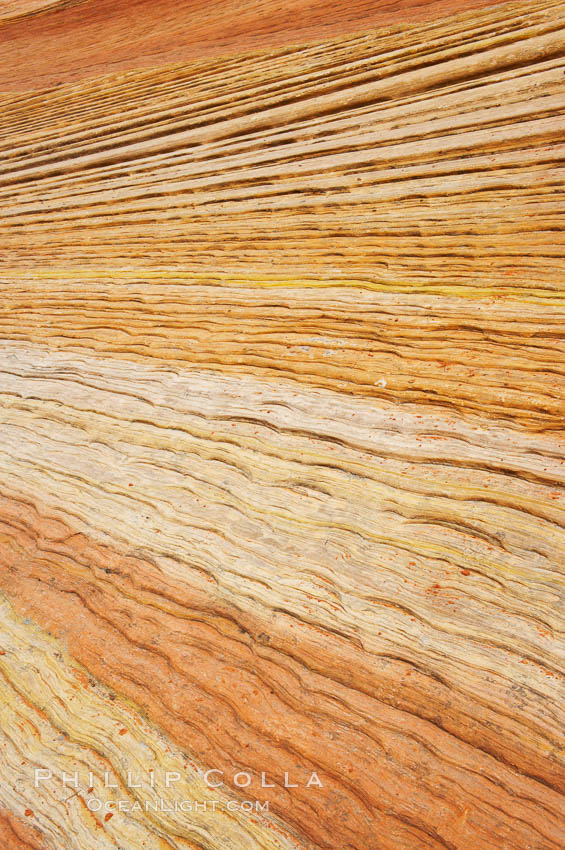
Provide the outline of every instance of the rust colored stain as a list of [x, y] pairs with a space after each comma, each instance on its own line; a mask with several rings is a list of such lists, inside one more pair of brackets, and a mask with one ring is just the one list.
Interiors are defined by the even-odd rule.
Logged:
[[[0, 847], [4, 850], [44, 850], [45, 846], [37, 830], [22, 821], [12, 812], [2, 809], [0, 812]], [[32, 816], [33, 812], [28, 808], [25, 813], [27, 817], [29, 812]]]
[[[361, 846], [367, 850], [398, 850], [398, 846], [426, 846], [426, 835], [448, 807], [452, 812], [445, 834], [451, 841], [458, 833], [456, 813], [465, 809], [478, 830], [507, 828], [525, 842], [530, 830], [540, 828], [543, 813], [564, 780], [557, 765], [539, 755], [524, 739], [517, 748], [513, 722], [403, 662], [389, 658], [368, 667], [362, 652], [341, 638], [297, 623], [295, 629], [274, 619], [267, 623], [184, 581], [172, 588], [150, 562], [122, 555], [79, 534], [58, 521], [42, 517], [25, 504], [1, 498], [0, 586], [19, 610], [61, 638], [90, 673], [139, 704], [174, 741], [194, 754], [202, 764], [224, 770], [228, 785], [245, 751], [246, 767], [258, 777], [268, 764], [273, 788], [260, 788], [273, 812], [319, 848]], [[505, 814], [506, 799], [525, 780], [534, 799], [526, 826]], [[478, 772], [489, 782], [492, 813], [477, 810], [473, 791]], [[314, 770], [324, 785], [311, 795], [302, 781]], [[285, 770], [302, 779], [298, 787], [284, 788]], [[448, 781], [449, 797], [436, 797], [434, 787]], [[416, 756], [417, 740], [427, 742]], [[473, 850], [465, 841], [452, 846]], [[111, 647], [111, 652], [100, 653], [100, 646]], [[328, 823], [327, 811], [336, 814]]]

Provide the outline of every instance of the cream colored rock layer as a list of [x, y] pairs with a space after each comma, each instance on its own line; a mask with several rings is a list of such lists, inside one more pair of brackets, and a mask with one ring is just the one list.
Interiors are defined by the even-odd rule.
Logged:
[[509, 721], [510, 736], [562, 765], [563, 601], [563, 464], [557, 439], [425, 409], [345, 398], [331, 392], [196, 371], [184, 373], [4, 343], [2, 353], [2, 492], [40, 504], [97, 540], [130, 548], [137, 555], [151, 557], [174, 583], [191, 574], [204, 576], [224, 596], [267, 617], [284, 615], [340, 635], [362, 648], [368, 657], [394, 656], [424, 669], [505, 716], [519, 694], [520, 708]]
[[[560, 850], [565, 844], [564, 638], [565, 472], [563, 430], [563, 169], [565, 4], [560, 0], [496, 3], [459, 15], [460, 3], [406, 23], [410, 2], [383, 6], [389, 28], [366, 29], [379, 3], [354, 0], [327, 9], [328, 30], [321, 28], [318, 1], [294, 6], [251, 4], [239, 14], [230, 56], [213, 41], [234, 13], [229, 0], [211, 9], [191, 0], [142, 2], [124, 54], [131, 3], [104, 1], [1, 26], [24, 57], [44, 42], [46, 52], [15, 73], [15, 81], [66, 70], [53, 88], [0, 95], [0, 470], [0, 647], [0, 802], [19, 818], [0, 825], [0, 835], [15, 835], [11, 824], [34, 825], [52, 850], [197, 850]], [[122, 785], [150, 760], [160, 782], [166, 769], [188, 775], [191, 799], [229, 798], [233, 765], [273, 772], [270, 817], [226, 811], [89, 813], [84, 799], [113, 793], [100, 786], [105, 768]], [[185, 10], [207, 56], [173, 65]], [[95, 771], [92, 791], [64, 789], [57, 777], [86, 767]], [[316, 769], [324, 783], [315, 795], [283, 781], [286, 769], [298, 777]], [[225, 788], [207, 792], [198, 769], [225, 768]], [[35, 767], [51, 769], [54, 777], [35, 790], [31, 781]], [[17, 0], [12, 14], [40, 9], [35, 0]], [[59, 39], [69, 44], [68, 54], [49, 68]], [[162, 67], [115, 72], [142, 59]], [[365, 31], [338, 30], [359, 19]]]
[[565, 352], [561, 330], [565, 322], [565, 307], [560, 292], [506, 290], [507, 298], [485, 297], [478, 289], [464, 288], [465, 298], [433, 294], [424, 286], [401, 293], [386, 292], [384, 285], [362, 281], [290, 280], [263, 277], [243, 279], [155, 273], [141, 279], [136, 272], [119, 271], [110, 279], [79, 271], [61, 276], [52, 268], [45, 272], [20, 273], [9, 280], [0, 278], [0, 336], [12, 340], [47, 343], [50, 348], [96, 351], [109, 356], [183, 368], [217, 369], [229, 374], [249, 373], [257, 377], [284, 378], [353, 395], [382, 398], [399, 403], [413, 402], [445, 405], [448, 409], [502, 417], [534, 430], [562, 430], [565, 410]]
[[[0, 593], [0, 768], [2, 776], [0, 802], [21, 818], [38, 827], [48, 848], [71, 850], [115, 850], [122, 847], [132, 850], [193, 850], [197, 848], [233, 848], [237, 850], [296, 850], [307, 845], [299, 844], [268, 816], [238, 809], [244, 798], [225, 793], [226, 788], [211, 789], [205, 782], [202, 769], [162, 735], [128, 703], [115, 699], [115, 695], [75, 664], [61, 644], [29, 621], [17, 616]], [[173, 805], [187, 799], [193, 804], [191, 813]], [[216, 773], [209, 778], [215, 783], [219, 780]], [[148, 772], [154, 771], [153, 787]]]

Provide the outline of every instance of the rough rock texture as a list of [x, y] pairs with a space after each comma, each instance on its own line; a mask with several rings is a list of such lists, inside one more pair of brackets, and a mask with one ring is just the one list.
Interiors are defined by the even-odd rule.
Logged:
[[562, 850], [565, 844], [564, 556], [565, 552], [562, 166], [565, 97], [564, 4], [547, 2], [295, 3], [291, 5], [87, 0], [78, 3], [0, 2], [0, 204], [0, 848], [103, 850]]

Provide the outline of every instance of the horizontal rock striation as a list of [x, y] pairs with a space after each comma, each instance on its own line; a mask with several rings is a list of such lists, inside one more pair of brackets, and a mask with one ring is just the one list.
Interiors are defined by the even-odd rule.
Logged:
[[563, 246], [564, 4], [540, 0], [509, 2], [354, 3], [270, 5], [123, 2], [18, 2], [0, 5], [0, 35], [12, 61], [0, 65], [0, 843], [11, 850], [559, 850], [565, 845], [564, 651]]
[[[462, 812], [474, 847], [491, 847], [492, 835], [521, 834], [524, 843], [541, 839], [558, 848], [563, 785], [561, 623], [562, 578], [554, 565], [562, 555], [562, 462], [553, 456], [554, 437], [516, 434], [513, 453], [507, 449], [508, 428], [468, 423], [456, 415], [342, 397], [331, 392], [195, 372], [186, 377], [136, 364], [36, 349], [5, 343], [3, 411], [2, 587], [20, 610], [60, 637], [91, 673], [131, 699], [200, 761], [234, 775], [243, 751], [247, 766], [259, 777], [265, 764], [278, 778], [298, 769], [303, 785], [316, 770], [324, 789], [264, 790], [273, 810], [318, 846], [396, 847], [409, 840], [439, 847], [459, 840]], [[515, 795], [528, 798], [528, 827], [516, 824]], [[487, 810], [473, 802], [477, 771], [488, 803]], [[452, 788], [438, 811], [437, 784]], [[389, 840], [374, 837], [375, 822], [386, 828]], [[543, 806], [544, 817], [535, 819], [533, 805]], [[494, 798], [502, 810], [488, 816]]]

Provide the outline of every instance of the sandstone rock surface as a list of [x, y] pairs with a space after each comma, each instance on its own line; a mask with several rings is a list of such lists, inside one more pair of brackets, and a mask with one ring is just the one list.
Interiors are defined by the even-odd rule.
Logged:
[[8, 850], [150, 850], [561, 850], [565, 845], [564, 555], [565, 549], [563, 166], [565, 93], [564, 4], [548, 0], [318, 3], [151, 1], [0, 2], [0, 605], [0, 845]]

